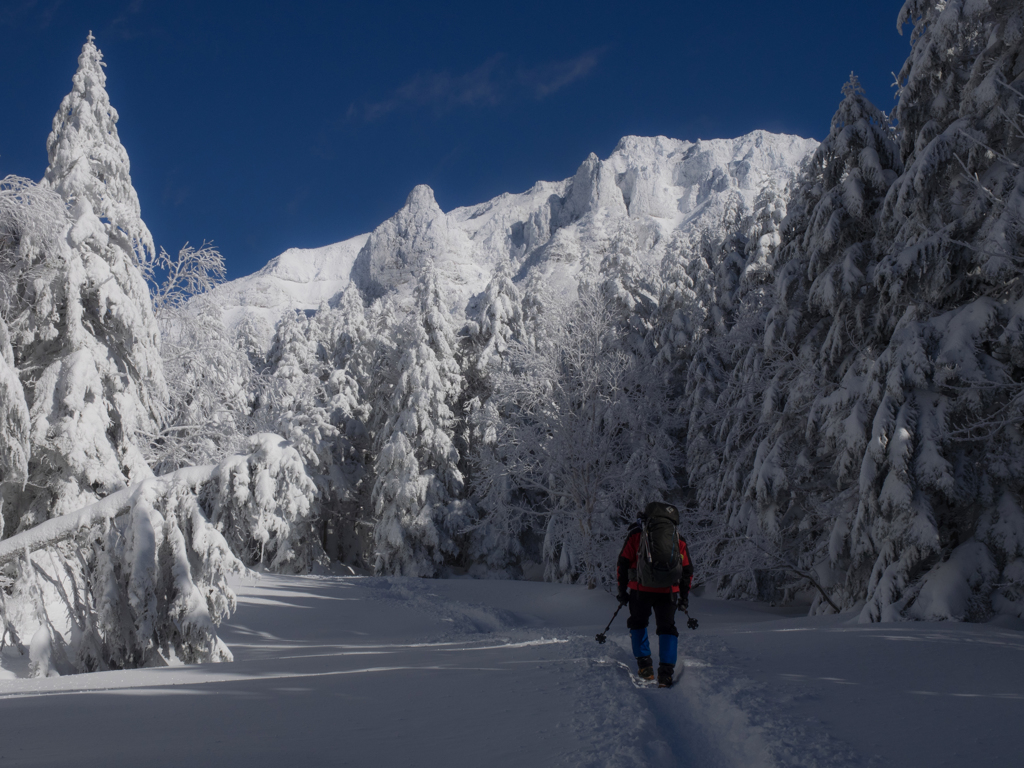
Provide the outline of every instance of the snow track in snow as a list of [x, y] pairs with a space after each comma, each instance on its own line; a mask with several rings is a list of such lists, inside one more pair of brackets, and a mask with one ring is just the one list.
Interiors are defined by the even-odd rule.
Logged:
[[[603, 646], [593, 640], [615, 607], [609, 594], [574, 586], [506, 581], [264, 576], [256, 585], [239, 585], [239, 610], [221, 634], [237, 658], [233, 664], [184, 666], [40, 679], [0, 679], [0, 764], [14, 766], [69, 764], [82, 768], [114, 765], [331, 766], [577, 766], [629, 768], [656, 765], [744, 768], [941, 765], [943, 755], [967, 765], [964, 734], [987, 731], [987, 743], [969, 745], [988, 765], [1005, 764], [1014, 749], [1015, 724], [1023, 713], [1021, 658], [1024, 636], [1017, 627], [928, 625], [857, 626], [836, 618], [800, 618], [791, 610], [693, 598], [692, 613], [701, 619], [701, 629], [681, 635], [682, 672], [672, 689], [638, 688], [630, 680], [633, 663], [623, 616], [617, 617]], [[975, 676], [947, 674], [954, 657]], [[19, 666], [7, 648], [0, 673]]]

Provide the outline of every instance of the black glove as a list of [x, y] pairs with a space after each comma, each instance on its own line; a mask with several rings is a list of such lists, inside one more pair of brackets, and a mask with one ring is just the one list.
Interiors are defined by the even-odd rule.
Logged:
[[629, 598], [628, 592], [624, 591], [620, 591], [617, 596], [617, 599], [620, 605], [624, 606], [628, 604]]
[[677, 603], [679, 610], [686, 612], [688, 609], [688, 592], [684, 592], [680, 591], [678, 594]]

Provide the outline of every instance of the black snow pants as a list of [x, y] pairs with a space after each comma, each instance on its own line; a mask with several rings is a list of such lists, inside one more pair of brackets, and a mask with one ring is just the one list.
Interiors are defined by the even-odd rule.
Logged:
[[676, 595], [672, 593], [660, 593], [631, 590], [629, 596], [629, 617], [626, 624], [629, 629], [644, 629], [648, 627], [650, 617], [653, 609], [656, 622], [656, 635], [673, 635], [678, 636], [678, 631], [675, 625], [674, 617], [676, 612]]

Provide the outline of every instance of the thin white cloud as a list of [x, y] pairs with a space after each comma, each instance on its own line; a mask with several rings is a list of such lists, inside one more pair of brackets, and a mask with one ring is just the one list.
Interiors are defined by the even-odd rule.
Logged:
[[139, 20], [144, 10], [144, 0], [131, 0], [122, 7], [121, 13], [110, 23], [110, 30], [123, 39], [131, 40], [146, 35], [149, 31], [139, 25]]
[[388, 99], [367, 105], [362, 111], [362, 116], [367, 120], [375, 120], [404, 107], [430, 108], [436, 111], [446, 111], [457, 106], [469, 106], [498, 103], [502, 99], [498, 66], [503, 57], [498, 54], [471, 71], [455, 77], [448, 72], [425, 72], [417, 74], [414, 78], [402, 86]]
[[530, 70], [524, 70], [520, 72], [520, 81], [532, 90], [536, 98], [542, 99], [581, 79], [585, 78], [598, 64], [600, 58], [607, 49], [603, 48], [590, 51], [573, 59], [557, 62], [552, 62]]
[[421, 72], [395, 91], [389, 98], [361, 106], [351, 105], [348, 111], [348, 119], [378, 120], [396, 111], [412, 109], [429, 109], [438, 115], [457, 107], [493, 106], [519, 98], [543, 99], [584, 78], [593, 72], [606, 48], [590, 51], [570, 60], [550, 62], [534, 67], [513, 69], [506, 65], [506, 58], [502, 53], [492, 57], [474, 69], [456, 76], [448, 72]]
[[0, 25], [15, 25], [27, 20], [42, 29], [48, 27], [57, 13], [63, 0], [7, 0], [0, 5]]

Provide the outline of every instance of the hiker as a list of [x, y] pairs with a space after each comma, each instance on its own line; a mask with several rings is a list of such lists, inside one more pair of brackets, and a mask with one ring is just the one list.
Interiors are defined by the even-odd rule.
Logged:
[[673, 505], [657, 502], [648, 504], [637, 522], [629, 528], [626, 541], [618, 558], [618, 602], [629, 607], [628, 627], [631, 633], [632, 647], [638, 666], [638, 675], [644, 680], [654, 680], [654, 672], [647, 629], [652, 610], [655, 616], [659, 650], [659, 665], [657, 678], [659, 687], [668, 687], [672, 685], [677, 658], [678, 634], [674, 619], [677, 607], [688, 610], [688, 597], [693, 571], [685, 541], [678, 532], [679, 512]]

